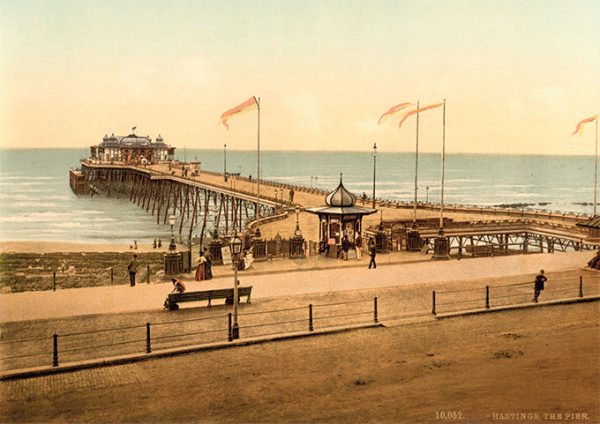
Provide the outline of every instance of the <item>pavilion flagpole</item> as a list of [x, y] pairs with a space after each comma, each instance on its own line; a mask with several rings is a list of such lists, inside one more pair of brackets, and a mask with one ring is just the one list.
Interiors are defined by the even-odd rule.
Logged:
[[416, 137], [415, 160], [415, 173], [414, 196], [413, 220], [413, 228], [416, 228], [417, 202], [418, 180], [418, 164], [419, 142], [419, 112], [418, 114], [419, 106], [419, 101], [417, 101], [416, 127]]
[[257, 196], [256, 205], [257, 211], [256, 209], [257, 225], [257, 232], [259, 232], [258, 227], [259, 229], [260, 209], [260, 110], [261, 112], [260, 103], [260, 97], [255, 97], [258, 110], [257, 135]]
[[596, 116], [595, 123], [595, 166], [594, 189], [593, 212], [593, 216], [596, 216], [597, 200], [597, 185], [598, 163], [598, 119]]
[[443, 140], [441, 162], [441, 192], [440, 215], [440, 233], [444, 232], [443, 231], [443, 222], [444, 200], [444, 187], [445, 165], [445, 136], [446, 114], [446, 99], [444, 99], [443, 110]]

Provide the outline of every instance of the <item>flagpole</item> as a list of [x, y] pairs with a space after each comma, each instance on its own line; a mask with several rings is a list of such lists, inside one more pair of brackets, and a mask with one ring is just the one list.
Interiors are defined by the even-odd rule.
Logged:
[[444, 99], [443, 112], [443, 139], [441, 163], [441, 193], [440, 216], [440, 232], [443, 232], [443, 221], [444, 199], [444, 184], [445, 162], [445, 135], [446, 113], [446, 99]]
[[593, 212], [593, 216], [596, 216], [597, 198], [597, 185], [598, 163], [598, 117], [596, 117], [595, 124], [595, 166], [594, 191]]
[[256, 200], [257, 208], [256, 214], [257, 218], [257, 233], [260, 234], [259, 229], [258, 231], [259, 226], [260, 212], [260, 109], [261, 111], [260, 104], [260, 97], [256, 97], [256, 101], [258, 110], [257, 141], [257, 202]]
[[[418, 177], [418, 163], [419, 141], [419, 112], [417, 111], [416, 123], [416, 137], [415, 160], [415, 174], [414, 197], [413, 221], [413, 228], [416, 228], [417, 203]], [[417, 110], [418, 111], [419, 107], [419, 101], [417, 101]]]

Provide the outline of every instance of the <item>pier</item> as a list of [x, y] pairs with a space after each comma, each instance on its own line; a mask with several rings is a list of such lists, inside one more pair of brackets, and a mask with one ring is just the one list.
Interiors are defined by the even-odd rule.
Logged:
[[[199, 169], [198, 163], [173, 162], [169, 163], [147, 164], [83, 160], [79, 171], [71, 171], [71, 186], [74, 192], [93, 196], [101, 194], [114, 198], [128, 199], [146, 212], [156, 216], [156, 222], [166, 224], [170, 215], [175, 215], [177, 220], [175, 228], [181, 240], [189, 243], [196, 234], [201, 245], [208, 237], [228, 237], [234, 231], [252, 234], [259, 228], [258, 236], [265, 239], [292, 238], [298, 225], [305, 240], [316, 243], [319, 238], [319, 223], [315, 216], [303, 212], [304, 208], [322, 205], [327, 191], [318, 189], [260, 179], [260, 184], [250, 177], [213, 172]], [[524, 253], [599, 249], [600, 240], [577, 224], [589, 219], [588, 215], [532, 210], [463, 205], [444, 205], [444, 232], [449, 241], [450, 254], [460, 256], [482, 256]], [[364, 218], [364, 227], [368, 236], [373, 236], [378, 232], [386, 233], [384, 251], [405, 249], [407, 245], [406, 234], [410, 229], [414, 203], [376, 198], [375, 205], [379, 212]], [[418, 202], [417, 209], [422, 251], [426, 253], [428, 247], [433, 249], [433, 241], [438, 232], [439, 204]], [[373, 200], [369, 198], [356, 203], [371, 205]], [[290, 193], [293, 188], [293, 200]]]

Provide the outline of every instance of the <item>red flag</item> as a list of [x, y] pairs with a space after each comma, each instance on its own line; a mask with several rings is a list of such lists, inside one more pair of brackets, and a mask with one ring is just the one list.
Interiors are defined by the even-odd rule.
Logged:
[[393, 106], [387, 111], [383, 114], [381, 116], [378, 121], [378, 124], [380, 124], [393, 117], [397, 115], [397, 113], [409, 106], [413, 104], [412, 103], [406, 102], [405, 103], [401, 103], [397, 105]]
[[576, 126], [576, 130], [571, 134], [574, 135], [578, 133], [583, 133], [583, 126], [585, 123], [589, 123], [594, 121], [598, 118], [598, 114], [596, 114], [579, 122]]
[[253, 96], [244, 102], [237, 106], [224, 112], [220, 118], [220, 122], [229, 130], [229, 126], [227, 120], [233, 116], [242, 113], [252, 110], [258, 107], [258, 103], [255, 97]]
[[413, 110], [406, 113], [400, 121], [398, 126], [400, 128], [404, 121], [409, 117], [413, 115], [421, 112], [439, 107], [443, 105], [443, 103], [438, 103], [440, 104], [435, 104], [416, 109]]

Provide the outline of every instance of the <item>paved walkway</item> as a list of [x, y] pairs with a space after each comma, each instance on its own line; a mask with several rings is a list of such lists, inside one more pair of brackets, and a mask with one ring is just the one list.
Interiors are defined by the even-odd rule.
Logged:
[[[271, 273], [259, 275], [239, 275], [240, 284], [253, 286], [252, 298], [256, 299], [335, 291], [367, 289], [418, 284], [480, 280], [486, 278], [498, 278], [516, 275], [537, 273], [541, 267], [549, 272], [580, 268], [589, 260], [590, 252], [573, 252], [567, 253], [523, 255], [477, 259], [392, 264], [379, 267], [375, 270], [367, 270], [368, 260], [363, 259], [361, 268], [343, 268], [293, 272]], [[54, 292], [29, 292], [0, 295], [0, 322], [7, 322], [57, 318], [83, 315], [155, 310], [160, 310], [166, 295], [172, 288], [171, 283], [149, 284], [142, 283], [133, 288], [128, 286], [109, 286], [62, 290]], [[232, 277], [224, 276], [208, 281], [188, 282], [188, 291], [232, 287]]]

